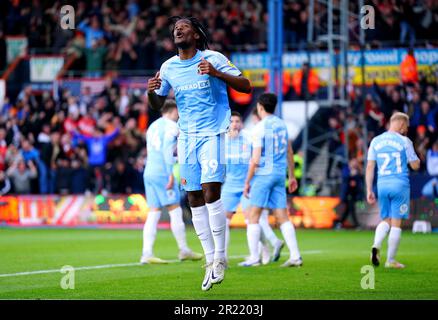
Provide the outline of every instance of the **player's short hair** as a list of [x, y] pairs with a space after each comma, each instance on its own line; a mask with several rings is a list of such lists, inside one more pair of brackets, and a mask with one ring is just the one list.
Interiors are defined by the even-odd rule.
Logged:
[[236, 111], [232, 111], [231, 113], [231, 117], [236, 116], [240, 118], [240, 120], [244, 120], [243, 119], [242, 115], [238, 112]]
[[209, 41], [209, 33], [207, 29], [203, 26], [199, 20], [193, 17], [192, 17], [173, 16], [169, 18], [170, 21], [173, 26], [172, 30], [171, 35], [172, 40], [174, 41], [174, 33], [176, 22], [180, 20], [187, 20], [191, 25], [195, 31], [200, 37], [196, 42], [196, 48], [202, 51], [208, 49], [209, 49], [208, 43]]
[[392, 123], [398, 121], [404, 121], [408, 123], [409, 125], [409, 116], [406, 114], [401, 112], [397, 112], [393, 114], [390, 119], [390, 123]]
[[161, 110], [161, 113], [164, 114], [171, 112], [172, 110], [177, 108], [177, 105], [175, 100], [171, 99], [166, 99], [166, 100]]
[[260, 95], [257, 101], [260, 104], [264, 107], [265, 111], [272, 114], [273, 113], [274, 113], [277, 103], [277, 96], [273, 93], [264, 93]]

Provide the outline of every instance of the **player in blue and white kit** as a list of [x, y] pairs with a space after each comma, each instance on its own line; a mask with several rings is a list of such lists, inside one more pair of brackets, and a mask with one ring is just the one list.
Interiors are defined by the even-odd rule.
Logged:
[[371, 141], [368, 153], [368, 161], [366, 170], [367, 200], [370, 205], [376, 203], [376, 197], [373, 191], [374, 171], [377, 163], [377, 197], [380, 209], [381, 221], [376, 229], [374, 243], [372, 247], [371, 258], [372, 263], [377, 267], [380, 263], [380, 251], [382, 243], [389, 231], [387, 257], [385, 267], [390, 268], [404, 268], [404, 265], [396, 261], [395, 258], [400, 241], [402, 221], [409, 217], [410, 197], [410, 188], [408, 163], [413, 170], [418, 170], [420, 167], [420, 161], [416, 154], [411, 140], [404, 135], [408, 132], [409, 118], [405, 113], [397, 112], [391, 117], [388, 131], [376, 137]]
[[202, 255], [194, 252], [188, 248], [186, 239], [185, 226], [183, 220], [183, 213], [179, 204], [180, 200], [180, 195], [179, 186], [173, 175], [174, 155], [176, 148], [178, 129], [176, 122], [178, 119], [178, 114], [177, 107], [174, 100], [167, 100], [162, 109], [162, 117], [152, 123], [148, 129], [146, 134], [147, 148], [147, 158], [144, 173], [144, 182], [147, 202], [150, 209], [143, 230], [143, 250], [141, 260], [141, 264], [158, 263], [167, 263], [167, 261], [158, 258], [153, 255], [153, 246], [155, 241], [158, 223], [161, 214], [161, 210], [166, 207], [170, 217], [171, 230], [177, 242], [179, 249], [179, 254], [178, 256], [180, 260], [198, 260], [202, 259]]
[[[242, 116], [234, 110], [231, 115], [231, 120], [230, 129], [226, 136], [225, 142], [226, 177], [222, 189], [221, 198], [225, 208], [227, 217], [226, 226], [226, 247], [225, 256], [228, 257], [228, 250], [230, 238], [230, 223], [233, 215], [236, 211], [240, 202], [246, 223], [248, 224], [248, 216], [249, 200], [243, 195], [244, 183], [249, 167], [249, 162], [251, 155], [251, 144], [249, 134], [243, 128]], [[270, 259], [270, 252], [269, 247], [266, 242], [266, 237], [262, 236], [263, 242], [261, 249], [263, 265], [269, 263]], [[268, 215], [263, 216], [263, 226], [270, 229], [273, 234], [273, 232], [267, 219]]]
[[279, 223], [281, 231], [290, 252], [290, 258], [281, 266], [286, 267], [303, 265], [296, 239], [295, 229], [288, 217], [286, 191], [284, 187], [287, 168], [289, 172], [289, 183], [288, 188], [291, 193], [297, 189], [297, 182], [294, 175], [293, 149], [288, 139], [287, 129], [283, 120], [273, 115], [277, 102], [276, 94], [264, 93], [258, 98], [257, 107], [257, 112], [261, 120], [253, 130], [252, 156], [248, 173], [245, 183], [244, 194], [249, 197], [251, 208], [247, 230], [248, 245], [250, 250], [250, 257], [239, 265], [244, 266], [258, 266], [260, 262], [258, 247], [261, 235], [261, 228], [258, 222], [263, 208], [271, 208]]
[[225, 133], [228, 129], [230, 121], [230, 111], [227, 92], [227, 85], [240, 92], [250, 93], [251, 89], [249, 80], [243, 77], [238, 69], [222, 54], [208, 49], [207, 31], [195, 18], [176, 18], [172, 35], [179, 54], [165, 61], [156, 76], [148, 80], [148, 98], [153, 109], [159, 110], [172, 87], [174, 91], [180, 118], [178, 124], [180, 131], [178, 142], [178, 159], [180, 166], [181, 182], [188, 194], [188, 199], [192, 212], [192, 219], [195, 230], [201, 242], [206, 259], [206, 272], [201, 286], [202, 290], [209, 290], [213, 284], [220, 283], [224, 278], [226, 262], [225, 257], [225, 239], [226, 217], [220, 196], [225, 174], [224, 145]]

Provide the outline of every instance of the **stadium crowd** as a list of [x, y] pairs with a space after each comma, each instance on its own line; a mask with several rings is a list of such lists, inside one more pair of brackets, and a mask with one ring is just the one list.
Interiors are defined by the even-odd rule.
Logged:
[[[0, 11], [5, 13], [0, 16], [0, 47], [3, 35], [27, 35], [29, 50], [35, 52], [65, 53], [77, 57], [74, 70], [86, 70], [92, 75], [98, 75], [104, 70], [155, 70], [168, 58], [176, 52], [169, 34], [169, 24], [168, 17], [180, 15], [193, 15], [208, 27], [212, 40], [211, 49], [228, 54], [233, 51], [254, 51], [265, 50], [267, 45], [267, 1], [245, 0], [240, 1], [226, 0], [222, 1], [208, 0], [185, 1], [179, 0], [150, 0], [146, 1], [132, 0], [111, 0], [75, 1], [75, 30], [63, 30], [59, 24], [62, 5], [69, 5], [71, 1], [21, 0], [0, 0]], [[373, 46], [381, 46], [383, 42], [391, 45], [418, 46], [417, 40], [431, 42], [436, 41], [436, 31], [438, 27], [438, 2], [431, 0], [373, 0], [364, 2], [375, 7], [376, 21], [376, 29], [366, 29], [366, 42]], [[284, 0], [284, 14], [285, 44], [291, 49], [302, 49], [306, 47], [309, 0]], [[319, 34], [326, 28], [327, 14], [325, 7], [316, 1], [314, 21], [315, 33]], [[359, 21], [351, 15], [349, 21], [350, 44], [359, 43]], [[358, 1], [349, 1], [350, 12], [359, 13]], [[339, 19], [339, 10], [335, 10], [333, 20]], [[334, 1], [335, 8], [339, 1]]]
[[[7, 99], [0, 107], [0, 193], [77, 193], [106, 191], [116, 193], [144, 192], [142, 173], [146, 156], [145, 132], [150, 122], [158, 116], [149, 110], [147, 97], [137, 95], [109, 81], [101, 94], [93, 95], [88, 87], [77, 98], [67, 90], [63, 90], [58, 101], [47, 91], [41, 96], [33, 96], [30, 86], [23, 89], [16, 99]], [[75, 68], [87, 70], [91, 75], [100, 75], [105, 70], [156, 70], [163, 61], [175, 54], [175, 48], [169, 36], [168, 17], [174, 15], [185, 15], [189, 12], [207, 25], [211, 35], [211, 49], [218, 50], [226, 54], [233, 50], [247, 51], [265, 49], [266, 43], [267, 1], [171, 1], [101, 0], [75, 2], [77, 30], [63, 30], [58, 26], [60, 7], [68, 1], [20, 0], [0, 1], [0, 10], [5, 13], [0, 23], [0, 43], [5, 35], [26, 34], [30, 50], [48, 48], [52, 51], [76, 55], [78, 59]], [[328, 144], [330, 152], [341, 157], [348, 147], [349, 160], [338, 161], [334, 158], [329, 158], [326, 178], [333, 176], [342, 177], [342, 194], [361, 194], [359, 189], [362, 182], [364, 149], [373, 137], [383, 131], [392, 112], [396, 110], [407, 112], [412, 120], [409, 134], [426, 170], [425, 160], [432, 151], [432, 146], [438, 135], [438, 83], [428, 83], [422, 77], [416, 84], [381, 87], [376, 83], [369, 94], [356, 87], [351, 93], [351, 106], [346, 109], [334, 107], [327, 124], [332, 134]], [[368, 2], [379, 8], [376, 23], [388, 29], [385, 24], [391, 25], [391, 32], [374, 33], [367, 30], [367, 40], [371, 42], [392, 40], [407, 45], [418, 39], [433, 39], [438, 20], [438, 7], [436, 1], [394, 0]], [[307, 1], [289, 1], [285, 0], [285, 42], [301, 45], [306, 42]], [[357, 26], [351, 21], [352, 42], [357, 38]], [[369, 137], [364, 142], [362, 130], [365, 125]], [[351, 10], [357, 12], [356, 2], [351, 2]], [[321, 11], [315, 19], [324, 19]], [[346, 124], [348, 139], [345, 135], [344, 124]], [[365, 112], [361, 111], [365, 99]]]

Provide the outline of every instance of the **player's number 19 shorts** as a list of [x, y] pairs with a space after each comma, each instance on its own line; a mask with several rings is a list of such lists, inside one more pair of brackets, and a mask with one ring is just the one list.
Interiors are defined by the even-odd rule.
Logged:
[[201, 184], [212, 182], [218, 182], [223, 183], [225, 176], [225, 161], [224, 157], [225, 143], [225, 134], [221, 134], [214, 136], [209, 136], [199, 137], [183, 135], [179, 136], [178, 141], [178, 160], [180, 167], [180, 171], [181, 183], [186, 191], [195, 191], [202, 190]]

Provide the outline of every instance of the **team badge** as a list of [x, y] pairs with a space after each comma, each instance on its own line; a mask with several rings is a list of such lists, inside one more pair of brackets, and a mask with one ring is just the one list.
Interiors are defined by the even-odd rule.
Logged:
[[406, 204], [402, 204], [400, 207], [400, 211], [403, 215], [404, 214], [408, 211], [408, 205]]
[[229, 66], [230, 66], [237, 69], [237, 68], [229, 59], [227, 62]]

